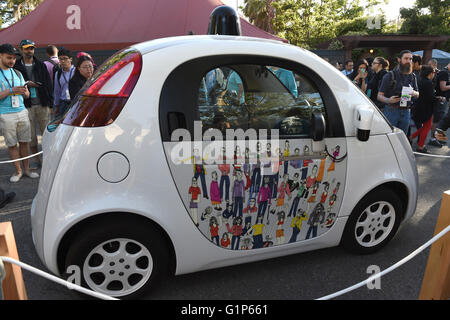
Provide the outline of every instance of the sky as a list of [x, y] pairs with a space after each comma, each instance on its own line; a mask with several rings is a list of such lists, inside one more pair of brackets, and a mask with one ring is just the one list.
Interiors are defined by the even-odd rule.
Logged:
[[[415, 1], [416, 0], [390, 0], [388, 5], [383, 4], [381, 7], [383, 8], [387, 17], [387, 20], [394, 20], [398, 18], [399, 14], [400, 7], [404, 7], [409, 8], [413, 6]], [[244, 4], [244, 0], [221, 0], [223, 3], [233, 7], [234, 8], [236, 8], [236, 6], [243, 6]]]

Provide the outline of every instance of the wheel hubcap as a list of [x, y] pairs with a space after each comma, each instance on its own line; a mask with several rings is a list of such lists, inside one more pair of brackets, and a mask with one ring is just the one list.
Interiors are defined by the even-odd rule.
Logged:
[[387, 238], [393, 228], [395, 221], [395, 208], [389, 203], [382, 200], [371, 205], [364, 210], [358, 219], [355, 228], [355, 237], [359, 245], [366, 247], [372, 247], [377, 245]]
[[153, 268], [153, 262], [151, 254], [145, 246], [138, 242], [133, 240], [120, 238], [107, 241], [99, 245], [92, 250], [87, 257], [83, 266], [83, 274], [87, 284], [92, 290], [112, 296], [122, 296], [130, 294], [136, 291], [144, 285], [151, 276]]

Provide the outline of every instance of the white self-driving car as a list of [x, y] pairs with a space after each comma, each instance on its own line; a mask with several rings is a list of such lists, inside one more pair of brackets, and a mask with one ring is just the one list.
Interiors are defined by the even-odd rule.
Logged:
[[311, 52], [287, 44], [254, 38], [227, 36], [188, 36], [156, 40], [136, 45], [119, 52], [101, 66], [75, 99], [64, 117], [49, 124], [43, 138], [44, 159], [39, 189], [32, 206], [33, 241], [40, 258], [53, 273], [63, 276], [69, 266], [79, 266], [83, 285], [114, 297], [135, 297], [167, 274], [181, 274], [244, 263], [339, 245], [353, 252], [365, 254], [378, 250], [393, 238], [400, 224], [412, 216], [416, 208], [418, 179], [415, 161], [409, 142], [403, 132], [391, 126], [369, 99], [338, 70]]

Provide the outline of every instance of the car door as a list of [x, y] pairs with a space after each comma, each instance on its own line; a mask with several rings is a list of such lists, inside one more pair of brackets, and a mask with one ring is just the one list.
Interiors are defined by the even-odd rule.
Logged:
[[[184, 213], [190, 216], [194, 226], [204, 235], [205, 239], [220, 247], [232, 250], [258, 249], [300, 242], [318, 237], [331, 230], [338, 213], [343, 196], [347, 166], [346, 159], [346, 143], [341, 116], [336, 100], [326, 82], [310, 68], [300, 64], [272, 57], [227, 55], [202, 58], [187, 62], [172, 72], [163, 87], [160, 103], [160, 124], [165, 153], [178, 194], [186, 209]], [[322, 141], [313, 141], [311, 118], [315, 114], [323, 115], [326, 125], [326, 135]]]

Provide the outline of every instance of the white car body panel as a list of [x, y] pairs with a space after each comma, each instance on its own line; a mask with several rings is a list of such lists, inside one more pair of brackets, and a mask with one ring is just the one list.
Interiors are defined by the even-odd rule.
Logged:
[[[198, 36], [156, 40], [134, 46], [143, 53], [143, 66], [140, 79], [126, 105], [114, 123], [106, 127], [94, 128], [76, 128], [60, 125], [56, 131], [43, 137], [44, 169], [49, 172], [42, 177], [32, 210], [34, 240], [40, 257], [52, 272], [60, 274], [57, 264], [57, 251], [64, 234], [79, 222], [94, 215], [111, 212], [128, 212], [147, 217], [157, 223], [166, 231], [174, 246], [177, 264], [176, 275], [212, 268], [248, 262], [338, 245], [348, 217], [354, 207], [365, 194], [380, 184], [391, 181], [401, 182], [408, 186], [410, 196], [407, 217], [411, 216], [415, 209], [416, 189], [415, 167], [408, 160], [407, 169], [398, 165], [410, 157], [411, 151], [398, 153], [403, 146], [377, 108], [349, 81], [342, 74], [319, 57], [305, 50], [271, 41], [248, 38]], [[159, 99], [165, 79], [179, 64], [198, 57], [224, 54], [245, 54], [274, 56], [299, 62], [313, 68], [329, 85], [339, 104], [347, 139], [348, 165], [344, 196], [337, 220], [330, 232], [313, 239], [262, 250], [234, 251], [220, 248], [205, 239], [193, 224], [181, 200], [173, 201], [168, 195], [177, 194], [177, 189], [172, 179], [165, 155], [159, 127]], [[119, 152], [127, 158], [130, 164], [130, 172], [124, 180], [118, 183], [108, 183], [99, 176], [96, 163], [106, 152]], [[374, 108], [375, 114], [369, 141], [360, 143], [355, 136], [354, 109], [358, 104]], [[142, 114], [142, 106], [146, 106], [146, 115]]]

